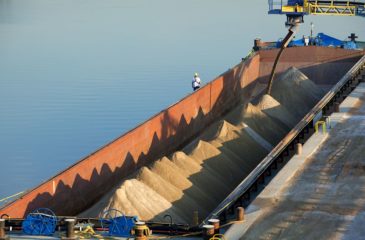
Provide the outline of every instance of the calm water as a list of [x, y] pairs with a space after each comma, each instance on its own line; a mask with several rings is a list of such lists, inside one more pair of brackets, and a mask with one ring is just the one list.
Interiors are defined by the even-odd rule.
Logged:
[[[250, 50], [254, 38], [259, 36], [267, 40], [275, 40], [285, 35], [284, 17], [266, 15], [268, 2], [237, 0], [222, 1], [214, 0], [98, 0], [0, 0], [0, 198], [10, 195], [35, 186], [58, 172], [191, 92], [190, 85], [192, 75], [196, 70], [200, 73], [203, 81], [208, 81], [238, 62]], [[315, 21], [316, 28], [343, 39], [351, 32], [356, 32], [364, 39], [364, 19], [357, 18], [307, 17], [300, 34], [308, 34], [310, 21]]]

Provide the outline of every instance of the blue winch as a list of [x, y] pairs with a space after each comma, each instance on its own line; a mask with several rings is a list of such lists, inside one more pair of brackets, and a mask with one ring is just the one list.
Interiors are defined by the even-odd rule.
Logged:
[[39, 208], [28, 214], [27, 216], [22, 223], [23, 234], [24, 233], [30, 235], [40, 235], [49, 236], [54, 234], [57, 224], [58, 220], [56, 216], [52, 210], [45, 208]]
[[108, 234], [110, 236], [127, 237], [131, 237], [131, 231], [135, 225], [135, 224], [138, 220], [139, 219], [135, 216], [125, 216], [121, 211], [114, 209], [109, 209], [102, 214], [102, 218], [100, 218], [100, 220], [102, 228], [107, 228], [109, 229]]

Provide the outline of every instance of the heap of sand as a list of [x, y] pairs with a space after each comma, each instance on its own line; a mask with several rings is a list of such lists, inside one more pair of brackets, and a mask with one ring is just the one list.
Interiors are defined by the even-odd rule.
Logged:
[[291, 68], [284, 72], [279, 78], [274, 80], [271, 94], [273, 98], [274, 98], [289, 110], [292, 114], [298, 121], [303, 118], [306, 113], [319, 101], [324, 94], [324, 92], [301, 72], [295, 67], [291, 67]]
[[153, 163], [151, 167], [151, 171], [159, 175], [166, 181], [170, 183], [174, 186], [181, 191], [185, 191], [184, 195], [185, 194], [199, 205], [206, 206], [210, 209], [210, 208], [214, 207], [215, 203], [209, 196], [209, 195], [191, 182], [181, 170], [180, 167], [173, 162], [165, 157]]
[[[225, 184], [225, 182], [220, 180], [214, 173], [210, 168], [202, 166], [183, 152], [179, 151], [172, 154], [172, 162], [176, 164], [180, 169], [183, 174], [198, 188], [202, 191], [206, 193], [215, 203], [220, 201], [224, 193], [228, 191], [228, 187]], [[215, 207], [216, 205], [212, 206]]]
[[221, 179], [228, 187], [228, 189], [231, 189], [233, 185], [237, 184], [238, 180], [242, 176], [242, 172], [237, 164], [225, 154], [213, 145], [208, 142], [200, 140], [194, 149], [188, 155], [193, 159], [199, 164], [206, 168], [211, 169], [213, 174]]
[[267, 86], [267, 84], [259, 83], [260, 82], [256, 83], [254, 88], [251, 94], [251, 99], [252, 99], [262, 94], [262, 92], [266, 90]]
[[169, 202], [173, 204], [178, 201], [183, 200], [184, 204], [183, 208], [178, 208], [181, 212], [183, 217], [186, 219], [192, 219], [193, 212], [195, 211], [198, 206], [201, 213], [206, 214], [208, 213], [204, 206], [205, 205], [201, 206], [188, 195], [184, 194], [183, 190], [176, 187], [172, 184], [164, 179], [156, 173], [152, 171], [147, 167], [143, 167], [136, 178], [141, 182], [148, 186], [165, 199]]
[[290, 130], [297, 124], [300, 119], [296, 118], [287, 110], [285, 106], [280, 103], [275, 99], [271, 96], [267, 94], [264, 94], [260, 99], [257, 105], [258, 108], [260, 109], [269, 116], [277, 120], [282, 124], [284, 124], [284, 128], [288, 131]]
[[246, 176], [263, 158], [268, 152], [264, 147], [243, 128], [237, 127], [224, 120], [220, 121], [213, 139], [209, 142], [223, 152], [233, 160], [239, 167], [243, 172]]
[[269, 152], [273, 149], [273, 146], [261, 136], [252, 129], [246, 124], [242, 122], [238, 127], [242, 130], [240, 131], [244, 131], [252, 137], [258, 143], [265, 149]]
[[170, 158], [165, 157], [154, 162], [149, 166], [143, 167], [121, 181], [120, 185], [106, 195], [92, 207], [79, 216], [94, 217], [99, 216], [106, 210], [112, 208], [118, 209], [127, 215], [135, 215], [144, 220], [163, 221], [166, 214], [170, 215], [174, 222], [183, 222], [192, 223], [193, 211], [199, 211], [201, 217], [205, 217], [255, 168], [268, 153], [299, 121], [304, 115], [319, 99], [323, 94], [321, 90], [303, 74], [295, 68], [291, 68], [273, 83], [272, 96], [266, 95], [259, 95], [255, 105], [251, 103], [237, 106], [223, 119], [213, 124], [199, 137], [193, 141], [181, 151], [174, 152]]
[[116, 209], [128, 216], [137, 216], [142, 219], [153, 219], [157, 221], [162, 221], [165, 214], [168, 214], [174, 217], [174, 220], [185, 222], [189, 220], [183, 217], [185, 214], [175, 207], [166, 199], [142, 182], [135, 179], [130, 179], [123, 181], [119, 187], [113, 191], [113, 194], [107, 194], [97, 203], [79, 216], [102, 216], [105, 211], [109, 209]]
[[243, 123], [250, 127], [254, 131], [261, 136], [267, 141], [274, 146], [284, 137], [287, 131], [281, 124], [279, 124], [277, 120], [271, 117], [262, 111], [259, 107], [252, 104], [253, 103], [249, 103], [245, 106], [239, 106], [234, 109], [227, 117], [227, 121], [237, 126], [239, 126]]

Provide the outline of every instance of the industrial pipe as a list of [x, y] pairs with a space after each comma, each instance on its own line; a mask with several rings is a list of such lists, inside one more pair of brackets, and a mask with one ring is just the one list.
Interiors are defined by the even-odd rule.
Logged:
[[290, 24], [291, 24], [289, 28], [288, 33], [281, 43], [281, 46], [277, 56], [276, 57], [270, 76], [266, 94], [271, 95], [271, 93], [273, 81], [274, 78], [277, 65], [284, 50], [288, 45], [293, 38], [299, 27], [300, 20], [298, 17], [297, 19], [293, 18], [290, 22]]

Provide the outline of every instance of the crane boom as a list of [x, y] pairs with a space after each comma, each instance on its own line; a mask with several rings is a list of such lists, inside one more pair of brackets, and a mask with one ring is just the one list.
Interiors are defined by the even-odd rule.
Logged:
[[355, 1], [308, 1], [307, 4], [307, 10], [310, 15], [325, 15], [346, 16], [360, 16], [365, 17], [365, 2]]
[[365, 17], [365, 1], [363, 0], [342, 1], [330, 0], [289, 0], [285, 1], [281, 0], [269, 0], [269, 14], [282, 14], [294, 16], [315, 15], [323, 15], [346, 16], [360, 16]]

